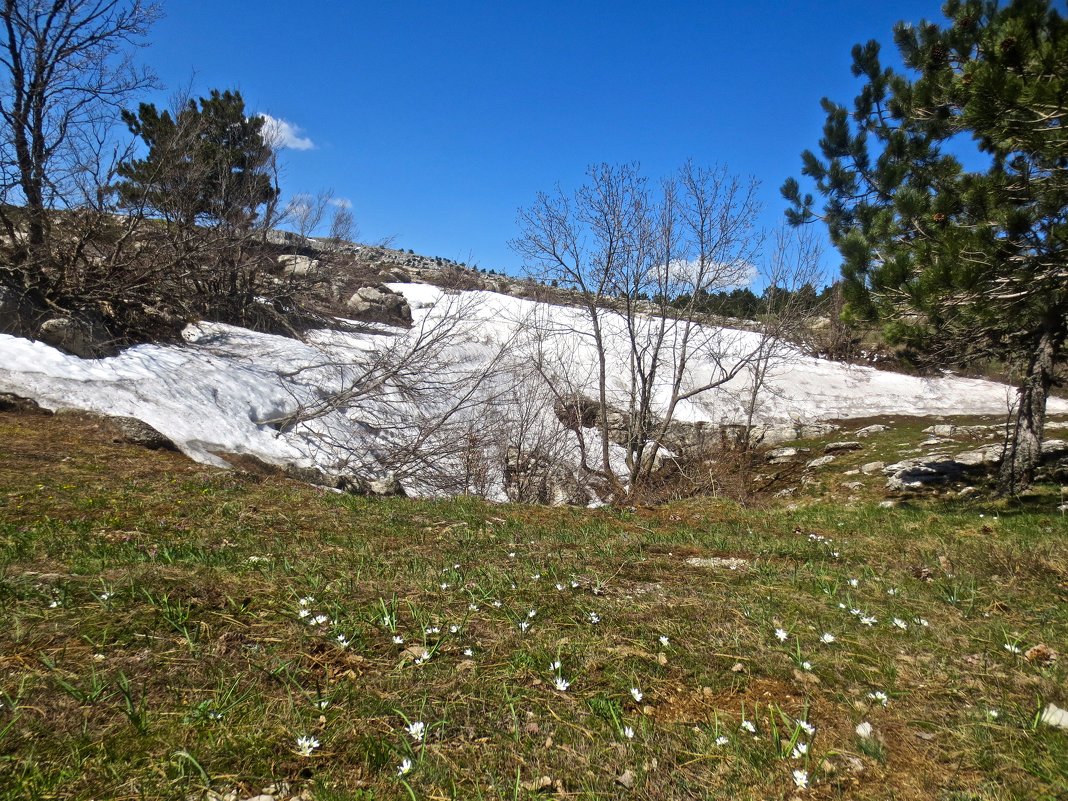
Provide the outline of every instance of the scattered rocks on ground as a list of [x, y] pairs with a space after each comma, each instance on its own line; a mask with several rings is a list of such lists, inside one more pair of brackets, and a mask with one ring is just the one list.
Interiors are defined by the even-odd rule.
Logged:
[[411, 308], [404, 296], [383, 285], [361, 287], [345, 302], [347, 313], [362, 321], [392, 324], [410, 325], [412, 321]]
[[859, 469], [860, 472], [866, 475], [875, 475], [882, 471], [886, 467], [885, 462], [879, 461], [874, 461], [861, 465]]

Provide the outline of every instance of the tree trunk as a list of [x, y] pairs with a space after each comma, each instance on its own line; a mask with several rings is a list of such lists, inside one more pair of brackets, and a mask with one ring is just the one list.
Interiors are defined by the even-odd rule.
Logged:
[[1056, 346], [1054, 334], [1048, 327], [1043, 333], [1029, 361], [1026, 375], [1018, 393], [1018, 404], [1012, 419], [998, 480], [998, 493], [1005, 495], [1011, 495], [1028, 488], [1032, 483], [1041, 458], [1041, 446], [1044, 430], [1047, 398], [1053, 382]]

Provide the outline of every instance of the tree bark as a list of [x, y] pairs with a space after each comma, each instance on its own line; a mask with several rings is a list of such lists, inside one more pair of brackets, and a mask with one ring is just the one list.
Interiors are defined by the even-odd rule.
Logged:
[[998, 480], [998, 493], [1005, 495], [1012, 495], [1031, 486], [1040, 461], [1048, 395], [1054, 379], [1055, 355], [1058, 351], [1055, 333], [1048, 325], [1043, 332], [1029, 360], [1027, 372], [1018, 392], [1018, 403], [1007, 433], [1005, 453], [1001, 465]]

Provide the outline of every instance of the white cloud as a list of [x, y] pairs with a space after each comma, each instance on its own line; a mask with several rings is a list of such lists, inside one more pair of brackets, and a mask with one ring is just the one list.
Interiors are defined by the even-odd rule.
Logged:
[[283, 119], [277, 118], [262, 112], [259, 116], [265, 120], [263, 134], [266, 140], [276, 148], [288, 148], [296, 150], [309, 150], [315, 147], [314, 142], [308, 137], [301, 135], [301, 128]]
[[330, 200], [330, 204], [340, 209], [352, 209], [352, 203], [348, 198], [337, 197]]

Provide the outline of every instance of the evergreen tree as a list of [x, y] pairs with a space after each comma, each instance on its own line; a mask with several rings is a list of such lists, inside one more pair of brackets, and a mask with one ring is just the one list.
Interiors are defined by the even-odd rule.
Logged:
[[239, 92], [212, 90], [209, 97], [189, 101], [173, 115], [167, 109], [161, 112], [152, 104], [141, 104], [136, 114], [126, 111], [122, 116], [132, 133], [141, 138], [147, 147], [147, 156], [124, 163], [117, 172], [124, 181], [117, 186], [122, 205], [144, 207], [172, 221], [191, 227], [198, 224], [245, 228], [256, 221], [259, 207], [275, 199], [279, 193], [270, 170], [274, 150], [264, 134], [265, 118], [246, 116], [243, 98]]
[[898, 23], [894, 38], [911, 78], [881, 66], [876, 41], [853, 47], [853, 73], [866, 81], [851, 110], [824, 98], [827, 117], [818, 155], [805, 151], [802, 170], [826, 201], [821, 210], [793, 178], [782, 187], [794, 225], [822, 218], [841, 257], [845, 291], [851, 312], [883, 321], [890, 335], [959, 359], [994, 356], [1019, 364], [1024, 370], [1000, 478], [1001, 491], [1012, 492], [1031, 484], [1040, 455], [1047, 397], [1064, 356], [1068, 317], [1068, 23], [1045, 0], [1017, 0], [1001, 8], [994, 0], [951, 0], [943, 6], [950, 25]]

